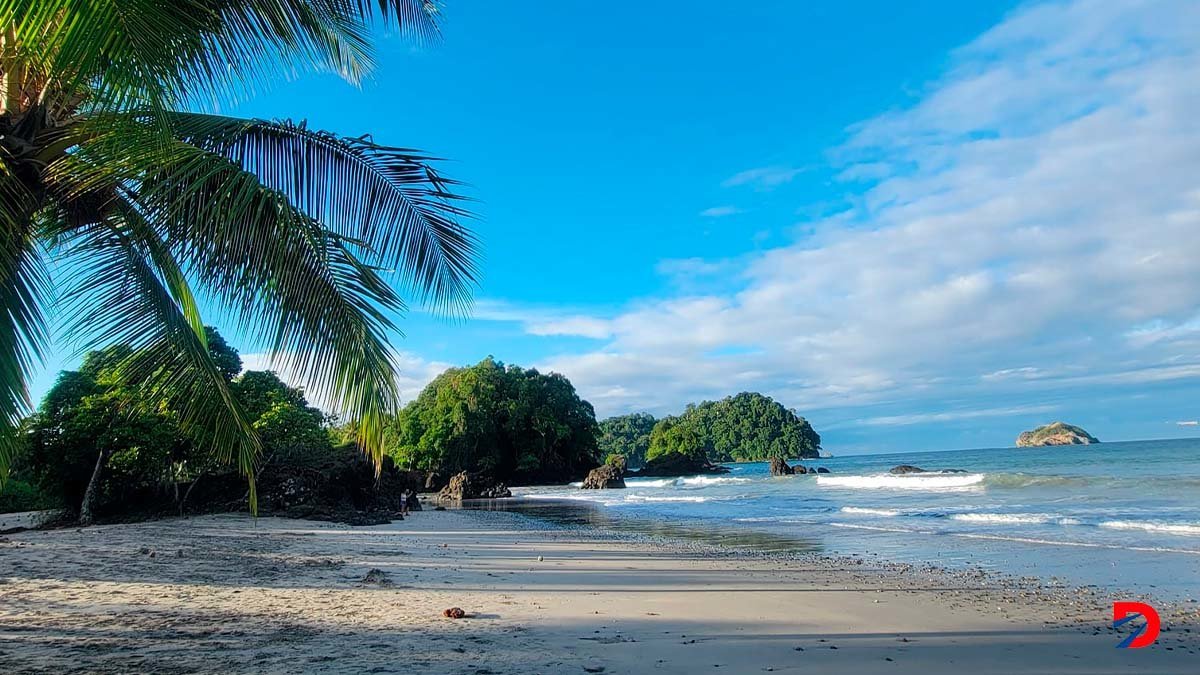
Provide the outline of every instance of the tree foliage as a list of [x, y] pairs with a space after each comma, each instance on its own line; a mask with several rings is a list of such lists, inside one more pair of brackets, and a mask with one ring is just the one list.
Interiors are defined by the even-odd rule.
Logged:
[[[96, 511], [109, 514], [153, 510], [165, 504], [180, 505], [189, 487], [203, 476], [231, 471], [207, 452], [208, 442], [193, 435], [196, 429], [183, 425], [172, 401], [129, 383], [120, 376], [119, 367], [137, 355], [126, 346], [113, 346], [87, 354], [78, 371], [63, 371], [37, 410], [23, 425], [17, 474], [40, 488], [43, 494], [72, 511], [80, 511], [88, 485], [97, 473]], [[229, 387], [251, 420], [264, 445], [266, 464], [275, 461], [293, 462], [329, 454], [331, 447], [322, 412], [308, 405], [302, 391], [284, 384], [273, 372], [251, 371], [232, 379], [241, 363], [239, 356], [213, 328], [206, 328], [213, 362], [223, 364], [222, 373], [231, 373]]]
[[[0, 0], [0, 74], [0, 298], [6, 311], [0, 313], [0, 484], [7, 474], [16, 446], [18, 422], [29, 410], [27, 379], [49, 345], [48, 316], [61, 317], [63, 332], [83, 350], [114, 343], [126, 346], [128, 356], [106, 374], [167, 404], [179, 426], [220, 461], [232, 462], [251, 480], [263, 446], [258, 431], [228, 386], [234, 364], [215, 360], [202, 325], [199, 297], [237, 322], [241, 332], [356, 422], [357, 442], [381, 459], [384, 424], [398, 407], [396, 367], [387, 343], [406, 291], [441, 311], [465, 308], [476, 273], [476, 240], [459, 222], [466, 216], [455, 182], [443, 177], [422, 152], [377, 143], [368, 136], [346, 137], [307, 128], [303, 122], [240, 119], [185, 110], [188, 104], [237, 100], [268, 82], [308, 71], [332, 72], [356, 83], [373, 68], [372, 30], [381, 27], [424, 39], [438, 34], [436, 5], [428, 0]], [[64, 276], [50, 283], [47, 260], [54, 259]]]
[[696, 425], [688, 423], [682, 417], [668, 417], [659, 421], [652, 430], [649, 448], [646, 454], [647, 462], [672, 454], [682, 455], [695, 462], [702, 463], [709, 461], [713, 453], [711, 441]]
[[472, 367], [449, 369], [434, 379], [415, 400], [402, 409], [389, 428], [388, 451], [399, 466], [451, 474], [461, 471], [486, 471], [500, 479], [518, 483], [567, 480], [598, 464], [597, 429], [592, 406], [580, 398], [566, 377], [503, 364], [489, 357]]
[[647, 459], [669, 452], [695, 453], [703, 449], [710, 462], [743, 461], [760, 461], [772, 458], [814, 458], [819, 456], [820, 437], [805, 419], [763, 394], [745, 392], [721, 400], [689, 405], [682, 415], [661, 420], [653, 429]]
[[651, 432], [657, 421], [650, 413], [635, 413], [607, 418], [599, 422], [599, 435], [597, 440], [600, 451], [605, 456], [614, 454], [623, 455], [631, 467], [640, 467], [645, 463], [647, 451], [650, 445]]

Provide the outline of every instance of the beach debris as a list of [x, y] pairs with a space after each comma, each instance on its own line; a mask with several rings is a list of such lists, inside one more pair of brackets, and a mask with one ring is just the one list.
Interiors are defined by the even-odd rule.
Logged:
[[458, 607], [452, 607], [442, 611], [444, 617], [455, 619], [465, 618], [466, 614], [464, 610]]
[[584, 665], [582, 667], [585, 672], [592, 673], [600, 673], [605, 671], [605, 667], [601, 665]]
[[151, 549], [147, 547], [142, 547], [139, 549], [139, 553], [143, 555], [148, 555], [151, 553]]
[[371, 568], [360, 582], [365, 585], [392, 586], [393, 583], [385, 571], [376, 568]]
[[544, 561], [544, 557], [540, 555], [537, 558], [538, 563], [539, 562], [543, 562]]

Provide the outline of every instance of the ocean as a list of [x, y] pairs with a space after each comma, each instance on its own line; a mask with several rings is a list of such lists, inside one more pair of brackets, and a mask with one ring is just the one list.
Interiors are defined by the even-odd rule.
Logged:
[[[771, 477], [766, 463], [732, 464], [729, 475], [627, 480], [627, 489], [585, 491], [573, 486], [521, 488], [513, 492], [532, 506], [568, 503], [586, 507], [587, 521], [609, 527], [705, 539], [732, 546], [880, 556], [886, 560], [957, 568], [978, 567], [998, 572], [1178, 600], [1200, 597], [1200, 438], [1022, 449], [1011, 448], [850, 456], [804, 461], [804, 465], [828, 467], [830, 474]], [[912, 464], [930, 471], [959, 470], [963, 473], [887, 474], [891, 466]]]

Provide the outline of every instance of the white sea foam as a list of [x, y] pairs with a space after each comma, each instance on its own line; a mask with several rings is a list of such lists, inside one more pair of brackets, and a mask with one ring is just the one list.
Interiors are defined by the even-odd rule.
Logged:
[[1123, 530], [1141, 530], [1149, 532], [1164, 533], [1182, 535], [1200, 536], [1200, 524], [1188, 523], [1170, 523], [1114, 520], [1100, 523], [1100, 527]]
[[895, 517], [901, 515], [900, 511], [885, 509], [866, 508], [847, 506], [840, 509], [841, 513], [860, 515], [869, 515], [887, 517]]
[[727, 484], [746, 483], [752, 480], [748, 478], [730, 477], [696, 476], [695, 477], [681, 478], [676, 480], [676, 484], [682, 486], [703, 486]]
[[821, 486], [862, 489], [901, 489], [924, 490], [959, 490], [976, 486], [984, 480], [984, 473], [972, 473], [964, 474], [956, 473], [954, 474], [924, 474], [892, 475], [888, 474], [839, 476], [821, 475], [817, 476], [817, 484]]
[[972, 539], [978, 539], [1060, 546], [1149, 552], [1164, 553], [1177, 553], [1193, 555], [1200, 555], [1200, 550], [1183, 549], [1164, 547], [1127, 546], [1093, 542], [1081, 542], [1058, 539], [1051, 540], [1045, 539], [984, 534], [962, 533], [949, 533], [950, 536]]
[[693, 496], [650, 496], [634, 494], [625, 495], [625, 501], [630, 502], [680, 502], [703, 503], [711, 500], [709, 497]]
[[909, 528], [869, 526], [865, 525], [845, 523], [829, 523], [829, 526], [840, 528], [871, 531], [897, 533], [913, 533], [934, 534], [934, 531]]
[[700, 488], [719, 485], [745, 483], [752, 482], [750, 478], [719, 476], [692, 476], [694, 477], [647, 479], [640, 479], [634, 478], [626, 481], [627, 488], [662, 488], [671, 487]]
[[630, 479], [626, 481], [627, 488], [660, 487], [665, 487], [673, 485], [677, 479], [669, 478], [662, 479]]
[[1051, 522], [1053, 516], [1042, 514], [1015, 513], [1011, 514], [986, 513], [964, 513], [951, 515], [950, 519], [961, 521], [979, 523], [1024, 524], [1039, 524]]

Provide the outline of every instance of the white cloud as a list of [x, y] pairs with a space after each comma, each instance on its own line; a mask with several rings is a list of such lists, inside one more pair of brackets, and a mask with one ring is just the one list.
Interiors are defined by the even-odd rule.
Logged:
[[711, 218], [718, 218], [725, 217], [742, 213], [742, 210], [735, 206], [728, 205], [726, 206], [718, 206], [705, 209], [698, 214], [702, 217]]
[[789, 182], [804, 170], [786, 166], [780, 166], [776, 165], [754, 168], [742, 171], [734, 175], [722, 182], [722, 187], [732, 187], [744, 185], [749, 185], [761, 190], [769, 190], [780, 186]]
[[605, 339], [611, 337], [612, 333], [608, 320], [558, 309], [521, 307], [500, 301], [490, 300], [482, 300], [477, 303], [471, 318], [481, 320], [519, 323], [527, 334], [541, 336], [572, 336], [596, 339]]
[[[1084, 397], [1088, 386], [1175, 381], [1200, 375], [1195, 314], [1200, 298], [1200, 107], [1200, 77], [1200, 2], [1073, 2], [1026, 8], [953, 54], [954, 65], [910, 107], [854, 125], [849, 142], [833, 154], [844, 174], [870, 183], [854, 185], [857, 208], [814, 222], [810, 237], [747, 259], [663, 262], [659, 269], [723, 270], [736, 284], [726, 290], [645, 300], [614, 317], [595, 317], [611, 336], [597, 351], [559, 354], [543, 364], [569, 376], [603, 413], [639, 408], [672, 409], [688, 401], [754, 387], [804, 410], [956, 397], [966, 400], [1018, 398], [1073, 386]], [[724, 184], [777, 188], [798, 172], [778, 165], [742, 172]], [[743, 347], [735, 355], [711, 356], [732, 345]], [[982, 404], [976, 410], [1020, 408]]]
[[1179, 421], [1175, 424], [1182, 427], [1193, 427], [1200, 426], [1200, 421], [1194, 420], [1188, 421]]

